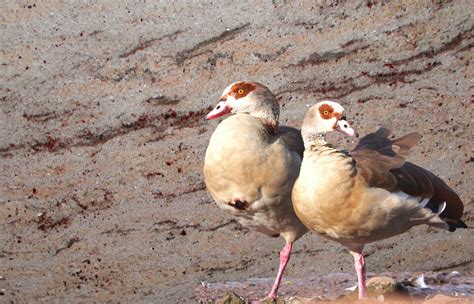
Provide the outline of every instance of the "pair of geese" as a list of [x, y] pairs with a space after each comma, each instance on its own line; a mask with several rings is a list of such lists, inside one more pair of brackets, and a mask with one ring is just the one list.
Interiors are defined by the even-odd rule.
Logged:
[[265, 299], [275, 299], [285, 267], [289, 259], [293, 243], [310, 229], [347, 247], [353, 256], [358, 280], [359, 299], [366, 297], [364, 258], [362, 252], [365, 244], [403, 233], [415, 225], [426, 224], [451, 231], [467, 227], [460, 219], [463, 212], [463, 203], [455, 192], [440, 179], [427, 170], [405, 161], [409, 151], [422, 137], [417, 133], [411, 133], [395, 140], [389, 140], [390, 130], [384, 127], [362, 138], [355, 149], [349, 152], [336, 149], [326, 142], [325, 133], [335, 131], [351, 136], [356, 134], [344, 117], [344, 109], [340, 104], [330, 101], [319, 102], [309, 109], [304, 119], [301, 132], [293, 128], [279, 126], [279, 104], [268, 88], [261, 84], [253, 82], [235, 82], [226, 88], [217, 106], [207, 115], [207, 119], [213, 119], [229, 113], [235, 114], [222, 121], [212, 135], [205, 155], [204, 174], [206, 186], [219, 207], [233, 214], [242, 225], [273, 237], [282, 236], [287, 243], [280, 253], [280, 264], [273, 288]]

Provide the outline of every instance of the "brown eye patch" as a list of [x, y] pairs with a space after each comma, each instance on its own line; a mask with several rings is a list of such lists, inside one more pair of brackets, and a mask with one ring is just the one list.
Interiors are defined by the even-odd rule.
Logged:
[[334, 111], [333, 107], [327, 104], [323, 104], [319, 107], [319, 111], [320, 115], [323, 119], [330, 119], [334, 116], [332, 115]]
[[244, 97], [254, 90], [255, 89], [255, 85], [251, 83], [247, 82], [240, 82], [231, 87], [230, 94], [231, 95], [233, 95], [236, 99]]

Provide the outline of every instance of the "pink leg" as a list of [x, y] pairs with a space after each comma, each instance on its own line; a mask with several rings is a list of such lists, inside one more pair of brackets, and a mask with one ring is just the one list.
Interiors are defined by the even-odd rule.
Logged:
[[367, 297], [366, 289], [365, 276], [365, 265], [364, 258], [362, 254], [362, 250], [359, 252], [355, 252], [351, 251], [351, 255], [352, 254], [354, 258], [354, 262], [356, 273], [357, 273], [358, 281], [359, 299], [362, 299]]
[[287, 264], [289, 260], [292, 248], [292, 243], [288, 242], [281, 251], [280, 254], [280, 260], [279, 269], [273, 286], [272, 289], [265, 299], [276, 299], [278, 290], [280, 285], [283, 273]]

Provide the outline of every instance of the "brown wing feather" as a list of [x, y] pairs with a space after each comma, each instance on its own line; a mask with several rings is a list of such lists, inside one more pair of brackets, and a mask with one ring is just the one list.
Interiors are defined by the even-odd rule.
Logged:
[[446, 206], [444, 210], [440, 215], [441, 218], [445, 218], [455, 222], [459, 221], [462, 215], [464, 207], [462, 201], [452, 188], [451, 188], [442, 180], [429, 171], [407, 161], [401, 168], [393, 169], [392, 172], [397, 178], [399, 182], [399, 189], [406, 193], [414, 196], [431, 197], [431, 199], [425, 207], [430, 209], [434, 212], [437, 212], [440, 205], [446, 202]]
[[365, 179], [369, 186], [383, 188], [391, 192], [402, 191], [412, 196], [427, 198], [431, 198], [425, 207], [431, 209], [434, 213], [438, 212], [440, 205], [446, 202], [446, 208], [439, 216], [454, 224], [453, 230], [456, 227], [465, 227], [465, 224], [460, 220], [463, 210], [463, 204], [458, 195], [445, 183], [439, 178], [427, 170], [408, 162], [405, 162], [405, 158], [408, 154], [410, 150], [421, 138], [420, 134], [416, 133], [411, 133], [400, 138], [393, 140], [388, 139], [390, 132], [389, 128], [383, 127], [376, 132], [368, 135], [361, 139], [356, 148], [352, 151], [351, 155], [355, 161], [359, 174]]
[[351, 155], [355, 161], [359, 173], [366, 181], [370, 186], [383, 188], [392, 191], [398, 191], [398, 182], [396, 176], [389, 170], [402, 167], [405, 162], [405, 157], [413, 146], [418, 142], [421, 137], [418, 133], [411, 133], [393, 141], [387, 138], [391, 132], [387, 127], [382, 127], [374, 133], [369, 134], [362, 138], [357, 146], [351, 153]]
[[416, 145], [421, 138], [420, 134], [416, 132], [411, 133], [397, 139], [393, 140], [387, 139], [391, 132], [386, 126], [380, 128], [374, 133], [369, 134], [362, 138], [359, 143], [353, 151], [368, 150], [375, 151], [379, 154], [387, 156], [396, 158], [399, 162], [404, 162], [404, 158], [408, 155], [410, 149]]
[[285, 142], [287, 146], [290, 150], [295, 152], [302, 157], [303, 157], [304, 149], [304, 145], [300, 130], [291, 127], [285, 126], [279, 126], [277, 132], [281, 139]]

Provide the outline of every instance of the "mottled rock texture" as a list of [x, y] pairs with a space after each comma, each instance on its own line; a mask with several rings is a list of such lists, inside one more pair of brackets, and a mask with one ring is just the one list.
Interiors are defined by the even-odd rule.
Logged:
[[[201, 281], [238, 281], [253, 277], [271, 277], [275, 274], [283, 241], [245, 230], [214, 205], [203, 184], [202, 169], [204, 153], [209, 138], [218, 122], [207, 122], [203, 117], [229, 82], [246, 79], [266, 83], [280, 100], [282, 123], [298, 127], [308, 106], [321, 99], [335, 99], [347, 107], [348, 115], [361, 135], [374, 130], [380, 122], [392, 126], [396, 135], [419, 130], [424, 137], [409, 159], [433, 171], [458, 191], [466, 206], [464, 218], [473, 227], [473, 73], [473, 1], [324, 1], [186, 2], [131, 1], [67, 2], [3, 1], [0, 13], [0, 226], [0, 301], [110, 301], [194, 302], [194, 289]], [[474, 237], [470, 229], [450, 233], [420, 226], [403, 235], [366, 246], [368, 272], [405, 271], [473, 270]], [[355, 283], [351, 256], [340, 246], [309, 233], [297, 243], [286, 274], [300, 278], [337, 272], [350, 273]], [[342, 147], [354, 146], [349, 140], [335, 135], [332, 141]]]

